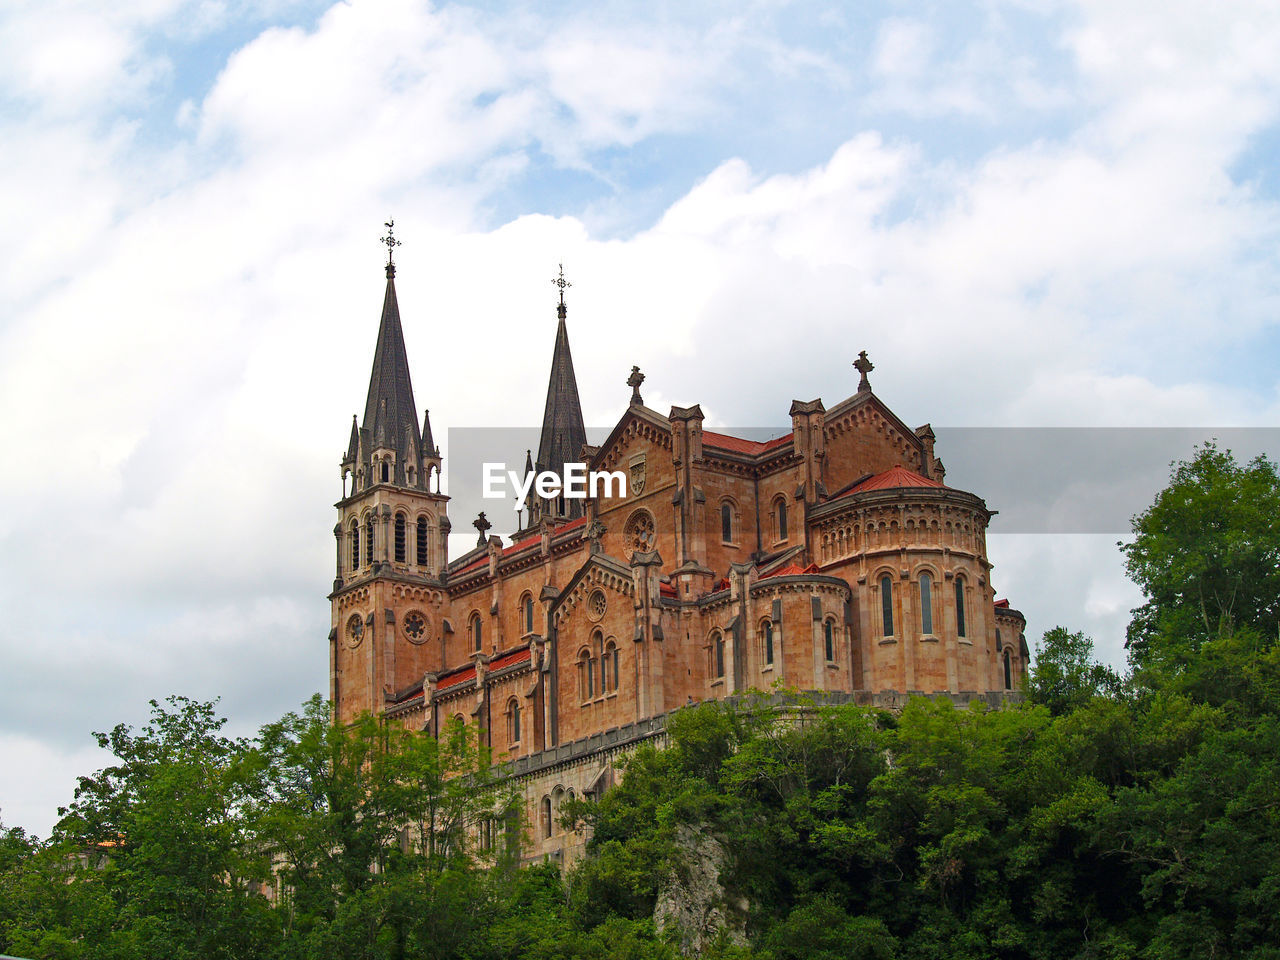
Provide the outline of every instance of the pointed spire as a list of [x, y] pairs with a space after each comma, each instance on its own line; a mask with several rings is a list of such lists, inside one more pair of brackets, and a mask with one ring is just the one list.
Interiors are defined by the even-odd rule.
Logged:
[[387, 282], [361, 431], [362, 435], [376, 447], [393, 447], [396, 454], [396, 467], [393, 482], [404, 485], [407, 481], [406, 469], [413, 448], [422, 449], [420, 432], [416, 419], [416, 411], [394, 280], [395, 270], [391, 257], [392, 248], [400, 243], [390, 234], [394, 221], [388, 221], [388, 235], [381, 240], [388, 245]]
[[357, 423], [357, 416], [353, 413], [352, 420], [352, 424], [346, 460], [353, 463], [358, 457], [359, 449], [359, 433]]
[[[537, 462], [539, 472], [550, 470], [563, 477], [565, 463], [580, 462], [583, 447], [587, 441], [569, 343], [566, 323], [567, 309], [563, 301], [564, 289], [570, 285], [564, 278], [562, 267], [560, 276], [552, 282], [560, 288], [560, 302], [558, 306], [558, 323]], [[581, 513], [581, 500], [567, 501], [571, 515]]]
[[421, 434], [423, 456], [438, 456], [439, 451], [433, 440], [429, 416], [429, 409], [424, 409], [424, 419]]

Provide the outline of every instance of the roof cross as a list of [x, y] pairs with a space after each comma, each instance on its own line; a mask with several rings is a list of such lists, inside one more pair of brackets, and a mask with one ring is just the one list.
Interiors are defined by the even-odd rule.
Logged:
[[852, 365], [860, 374], [860, 382], [858, 388], [858, 392], [870, 391], [868, 375], [874, 369], [874, 365], [869, 359], [865, 350], [859, 353], [858, 359]]

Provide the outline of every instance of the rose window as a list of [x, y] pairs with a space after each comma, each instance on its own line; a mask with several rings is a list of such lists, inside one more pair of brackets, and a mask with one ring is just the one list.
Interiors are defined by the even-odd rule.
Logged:
[[424, 642], [428, 638], [427, 623], [422, 613], [415, 611], [405, 615], [403, 622], [403, 628], [405, 635], [410, 642], [417, 644]]
[[358, 614], [354, 614], [348, 619], [346, 627], [349, 646], [356, 647], [361, 641], [363, 636], [365, 624], [363, 618]]
[[633, 512], [626, 522], [624, 529], [624, 537], [629, 548], [634, 551], [647, 551], [652, 550], [656, 532], [656, 527], [653, 515], [646, 510], [642, 509]]
[[593, 621], [599, 621], [604, 616], [607, 606], [607, 600], [605, 594], [600, 590], [596, 590], [589, 596], [587, 605], [588, 615]]

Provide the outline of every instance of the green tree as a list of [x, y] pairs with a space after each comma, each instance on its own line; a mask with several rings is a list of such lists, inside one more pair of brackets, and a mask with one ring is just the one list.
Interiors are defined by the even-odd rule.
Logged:
[[1027, 693], [1033, 701], [1047, 706], [1054, 715], [1061, 715], [1083, 706], [1095, 697], [1115, 694], [1122, 686], [1120, 678], [1111, 668], [1093, 659], [1093, 640], [1081, 632], [1069, 632], [1066, 628], [1059, 626], [1046, 632], [1037, 647], [1027, 686]]
[[150, 722], [139, 731], [122, 724], [107, 733], [94, 734], [100, 746], [110, 749], [118, 762], [79, 781], [72, 804], [62, 814], [51, 843], [34, 860], [25, 878], [29, 905], [36, 909], [13, 930], [13, 942], [38, 955], [104, 958], [234, 958], [263, 956], [270, 938], [269, 906], [256, 891], [263, 867], [254, 853], [252, 825], [245, 815], [243, 784], [236, 774], [236, 760], [245, 744], [219, 734], [226, 720], [216, 715], [214, 704], [170, 696], [164, 706], [152, 700]]
[[1280, 632], [1280, 475], [1276, 464], [1261, 456], [1241, 465], [1230, 452], [1209, 443], [1197, 449], [1192, 459], [1174, 464], [1168, 486], [1158, 494], [1151, 507], [1132, 519], [1133, 541], [1122, 545], [1127, 573], [1142, 590], [1147, 602], [1134, 611], [1127, 638], [1130, 660], [1135, 668], [1177, 673], [1191, 665], [1204, 643], [1248, 629], [1268, 647]]
[[[441, 739], [393, 727], [366, 715], [349, 725], [333, 723], [327, 703], [315, 696], [298, 712], [264, 727], [245, 762], [261, 850], [269, 857], [287, 900], [279, 912], [285, 956], [403, 957], [427, 950], [439, 957], [456, 955], [484, 915], [477, 907], [487, 894], [477, 875], [478, 860], [506, 871], [518, 853], [520, 825], [513, 821], [511, 800], [494, 786], [488, 757], [461, 726], [450, 727]], [[495, 841], [491, 850], [478, 851], [473, 840], [482, 824]]]

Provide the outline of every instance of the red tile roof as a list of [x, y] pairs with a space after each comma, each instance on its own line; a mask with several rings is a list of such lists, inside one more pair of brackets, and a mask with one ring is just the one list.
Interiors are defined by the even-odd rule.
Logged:
[[994, 607], [999, 608], [1008, 608], [1010, 605], [1008, 599], [999, 599], [994, 601]]
[[760, 579], [765, 579], [778, 576], [803, 575], [818, 573], [819, 569], [815, 563], [802, 568], [798, 564], [792, 563], [761, 576]]
[[675, 584], [669, 583], [660, 583], [659, 585], [660, 595], [674, 598], [678, 596], [678, 592]]
[[703, 445], [732, 452], [753, 455], [757, 455], [788, 444], [792, 443], [792, 433], [763, 442], [749, 440], [705, 430], [703, 430]]
[[[503, 549], [501, 555], [505, 557], [520, 551], [537, 542], [540, 538], [540, 533], [535, 533]], [[478, 569], [488, 562], [488, 553], [470, 562], [463, 567], [451, 572], [453, 576], [458, 576]], [[587, 518], [584, 516], [556, 528], [552, 537], [577, 528], [585, 524]]]
[[436, 690], [440, 691], [448, 689], [474, 679], [476, 673], [474, 664], [441, 678], [437, 683]]
[[585, 525], [587, 521], [587, 517], [583, 516], [556, 528], [553, 533], [553, 536], [572, 530]]
[[[473, 680], [476, 675], [475, 665], [469, 665], [452, 672], [439, 679], [436, 686], [436, 691], [443, 691]], [[487, 671], [492, 672], [531, 660], [531, 650], [527, 646], [509, 653], [505, 654], [490, 662]]]
[[489, 671], [495, 671], [516, 664], [529, 661], [531, 657], [531, 652], [529, 647], [524, 648], [504, 655], [489, 663]]
[[880, 489], [899, 488], [919, 488], [923, 487], [942, 488], [944, 484], [936, 480], [921, 475], [899, 465], [858, 482], [846, 492], [857, 493]]

